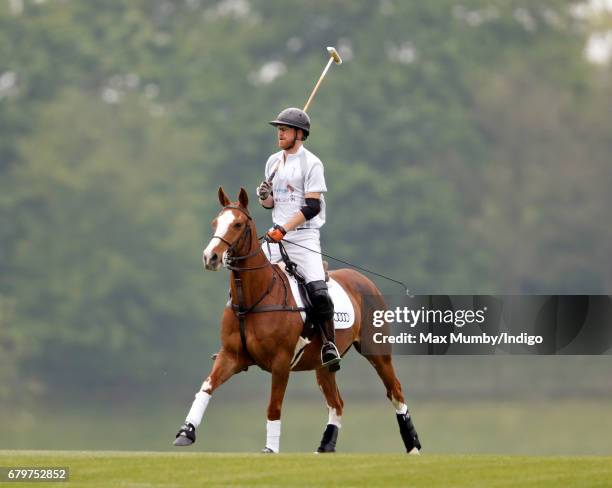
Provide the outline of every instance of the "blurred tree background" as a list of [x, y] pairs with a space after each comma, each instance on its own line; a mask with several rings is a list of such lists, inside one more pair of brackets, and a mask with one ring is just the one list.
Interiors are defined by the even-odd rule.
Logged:
[[[291, 2], [275, 0], [100, 0], [92, 3], [61, 0], [6, 0], [0, 3], [0, 403], [18, 402], [23, 395], [49, 399], [59, 392], [81, 399], [98, 391], [150, 391], [172, 395], [170, 385], [196, 385], [218, 343], [218, 320], [227, 294], [227, 274], [202, 273], [201, 251], [210, 237], [209, 223], [218, 211], [216, 188], [222, 184], [231, 196], [243, 185], [253, 197], [267, 156], [275, 150], [275, 133], [267, 124], [285, 106], [302, 106], [326, 61], [325, 45], [337, 46], [345, 62], [328, 76], [311, 109], [313, 129], [307, 146], [324, 160], [328, 185], [328, 222], [322, 235], [325, 251], [405, 281], [413, 293], [610, 293], [612, 289], [612, 237], [608, 212], [612, 208], [611, 11], [601, 2], [499, 0], [429, 1], [368, 0]], [[453, 394], [457, 378], [446, 381], [432, 369], [448, 367], [431, 361], [411, 379], [423, 393], [432, 379]], [[606, 362], [579, 363], [591, 372], [589, 392], [610, 393]], [[253, 205], [260, 232], [270, 224], [269, 214]], [[511, 363], [527, 378], [534, 362]], [[463, 360], [464, 369], [479, 374], [481, 362]], [[386, 282], [378, 282], [385, 293], [399, 292]]]

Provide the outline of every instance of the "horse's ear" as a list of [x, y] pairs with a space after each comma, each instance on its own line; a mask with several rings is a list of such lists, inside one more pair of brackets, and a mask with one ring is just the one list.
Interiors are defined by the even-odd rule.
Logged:
[[230, 205], [231, 201], [225, 193], [222, 187], [219, 187], [218, 194], [219, 201], [222, 207], [226, 207], [226, 206]]
[[240, 205], [246, 209], [248, 206], [248, 195], [246, 191], [242, 186], [241, 189], [239, 193], [239, 199]]

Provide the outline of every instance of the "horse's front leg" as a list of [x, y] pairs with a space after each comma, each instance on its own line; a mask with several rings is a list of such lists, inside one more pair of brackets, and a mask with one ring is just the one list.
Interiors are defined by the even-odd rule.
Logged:
[[200, 389], [197, 393], [183, 425], [182, 425], [177, 434], [174, 443], [175, 446], [188, 446], [194, 443], [196, 439], [195, 431], [200, 424], [213, 392], [233, 375], [244, 369], [246, 365], [237, 354], [221, 350], [216, 358], [212, 369], [209, 375], [204, 381]]
[[265, 448], [261, 451], [264, 453], [278, 453], [280, 449], [281, 419], [281, 413], [282, 405], [289, 377], [291, 356], [286, 354], [278, 354], [272, 365], [271, 371], [272, 375], [271, 391], [267, 414], [267, 424], [266, 428], [267, 432]]

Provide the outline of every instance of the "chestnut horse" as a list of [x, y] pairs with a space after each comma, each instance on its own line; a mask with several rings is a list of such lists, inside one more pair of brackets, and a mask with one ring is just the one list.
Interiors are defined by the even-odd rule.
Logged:
[[[185, 423], [178, 432], [174, 444], [180, 446], [191, 445], [195, 440], [195, 433], [213, 392], [233, 375], [256, 365], [272, 374], [271, 392], [267, 412], [267, 438], [264, 452], [275, 453], [279, 451], [281, 409], [290, 371], [314, 370], [328, 407], [329, 419], [318, 452], [334, 452], [344, 404], [336, 384], [335, 373], [321, 366], [320, 351], [322, 343], [320, 334], [314, 335], [296, 364], [291, 365], [303, 327], [303, 322], [292, 295], [285, 273], [269, 262], [260, 245], [255, 225], [248, 211], [248, 195], [242, 187], [237, 202], [232, 202], [220, 187], [218, 195], [222, 210], [212, 222], [214, 234], [203, 253], [205, 269], [218, 271], [224, 262], [230, 270], [231, 303], [225, 307], [221, 321], [221, 348], [216, 356], [212, 370], [206, 378], [197, 394]], [[336, 345], [343, 356], [353, 344], [360, 353], [360, 331], [364, 328], [370, 329], [373, 325], [361, 323], [364, 317], [371, 317], [373, 309], [385, 309], [385, 303], [380, 291], [368, 278], [350, 268], [330, 271], [330, 275], [348, 294], [355, 311], [355, 321], [351, 328], [336, 330]], [[401, 436], [408, 453], [418, 454], [421, 446], [405, 402], [400, 383], [395, 374], [390, 354], [363, 355], [372, 364], [385, 386], [388, 398], [395, 408]]]

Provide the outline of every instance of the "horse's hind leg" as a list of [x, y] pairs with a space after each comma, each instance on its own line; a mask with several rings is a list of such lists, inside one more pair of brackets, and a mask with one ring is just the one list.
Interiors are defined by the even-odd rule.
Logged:
[[204, 381], [200, 389], [197, 393], [184, 423], [176, 434], [176, 438], [173, 444], [176, 446], [188, 446], [194, 443], [196, 439], [195, 431], [200, 424], [213, 392], [217, 388], [235, 374], [243, 370], [246, 365], [241, 361], [237, 355], [221, 350], [216, 359], [210, 374]]
[[384, 384], [387, 392], [387, 396], [395, 408], [397, 421], [399, 426], [401, 436], [407, 451], [410, 454], [419, 454], [421, 446], [416, 430], [414, 426], [403, 395], [400, 382], [396, 376], [391, 359], [391, 355], [372, 355], [370, 356], [364, 356], [373, 365]]
[[316, 452], [321, 453], [326, 453], [335, 452], [336, 443], [341, 423], [344, 403], [339, 392], [335, 379], [335, 373], [330, 372], [328, 368], [320, 368], [316, 370], [317, 382], [325, 397], [328, 408], [328, 421], [319, 447]]

